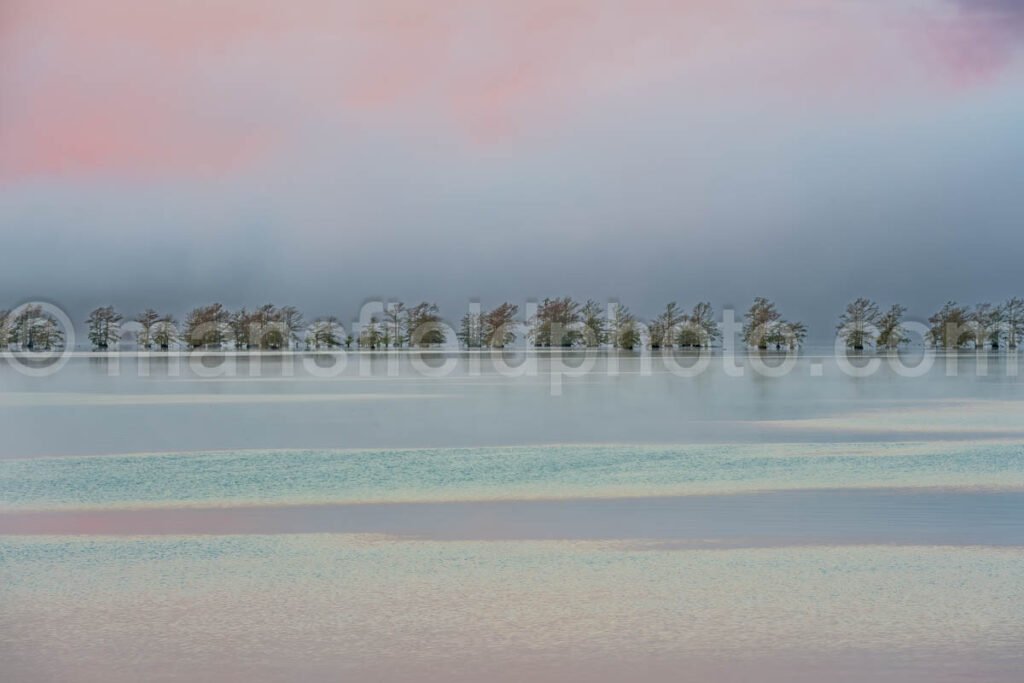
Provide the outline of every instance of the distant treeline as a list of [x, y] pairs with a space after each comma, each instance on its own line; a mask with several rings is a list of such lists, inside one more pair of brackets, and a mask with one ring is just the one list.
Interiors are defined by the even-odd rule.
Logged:
[[[651, 321], [641, 322], [624, 305], [560, 297], [543, 299], [529, 320], [518, 320], [519, 306], [507, 302], [487, 311], [482, 309], [463, 315], [456, 329], [447, 326], [434, 303], [422, 302], [411, 307], [397, 301], [385, 305], [382, 317], [372, 316], [354, 335], [347, 332], [337, 317], [320, 317], [307, 324], [296, 307], [271, 305], [231, 311], [218, 303], [194, 308], [181, 324], [172, 316], [149, 309], [127, 320], [111, 306], [94, 309], [85, 322], [93, 349], [102, 351], [116, 348], [129, 336], [144, 350], [168, 350], [172, 348], [256, 350], [308, 349], [312, 350], [428, 348], [446, 344], [451, 330], [462, 347], [500, 349], [515, 343], [521, 333], [534, 348], [612, 348], [630, 350], [640, 347], [659, 349], [711, 347], [722, 339], [721, 326], [710, 303], [699, 302], [688, 313], [673, 302]], [[1001, 305], [981, 304], [969, 308], [950, 301], [930, 318], [924, 339], [935, 348], [954, 350], [968, 348], [1016, 348], [1024, 330], [1024, 300], [1014, 297]], [[896, 349], [909, 342], [904, 306], [892, 305], [883, 312], [876, 303], [863, 297], [850, 302], [839, 318], [837, 333], [848, 349]], [[59, 320], [42, 305], [29, 305], [11, 311], [0, 311], [0, 348], [33, 351], [60, 349], [66, 343], [65, 332]], [[784, 319], [773, 302], [758, 296], [743, 316], [742, 341], [752, 349], [796, 349], [802, 345], [808, 333], [804, 323]]]

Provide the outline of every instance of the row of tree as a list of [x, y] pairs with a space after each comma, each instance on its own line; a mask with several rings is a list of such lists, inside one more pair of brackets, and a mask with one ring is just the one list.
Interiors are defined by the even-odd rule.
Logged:
[[21, 349], [32, 351], [36, 350], [43, 351], [61, 348], [65, 342], [64, 330], [58, 320], [40, 305], [30, 305], [19, 308], [15, 314], [5, 310], [0, 310], [0, 350], [9, 348], [13, 345]]
[[[604, 307], [591, 299], [582, 304], [569, 297], [543, 299], [527, 326], [525, 334], [532, 345], [539, 348], [599, 347], [604, 346], [630, 350], [642, 344], [644, 337], [641, 324], [626, 306], [616, 303]], [[647, 341], [653, 348], [690, 347], [709, 347], [722, 337], [711, 304], [698, 303], [690, 313], [685, 313], [673, 302], [647, 326]], [[461, 320], [457, 337], [466, 348], [502, 348], [514, 342], [520, 327], [515, 318], [519, 310], [518, 306], [506, 302], [491, 310], [467, 313]]]
[[[364, 348], [397, 348], [405, 345], [419, 347], [440, 345], [446, 341], [445, 330], [437, 305], [424, 302], [410, 307], [398, 302], [387, 307], [384, 320], [373, 317], [361, 331], [358, 339], [346, 334], [338, 318], [331, 316], [316, 319], [307, 326], [301, 313], [293, 306], [278, 307], [268, 303], [251, 311], [245, 308], [233, 312], [218, 303], [197, 307], [189, 312], [180, 328], [174, 317], [149, 309], [131, 319], [139, 348], [166, 350], [178, 344], [194, 349], [211, 349], [229, 346], [237, 350], [279, 350], [304, 346], [313, 349], [351, 348], [353, 342]], [[124, 317], [110, 306], [94, 309], [86, 320], [88, 337], [94, 349], [105, 350], [121, 343]]]
[[[132, 332], [140, 348], [166, 350], [179, 345], [194, 349], [231, 347], [238, 350], [276, 350], [303, 347], [316, 350], [358, 347], [368, 349], [436, 347], [447, 342], [446, 326], [435, 303], [422, 302], [411, 307], [395, 301], [386, 306], [382, 317], [374, 316], [359, 329], [357, 338], [347, 333], [337, 317], [320, 317], [307, 325], [296, 307], [267, 304], [256, 309], [231, 311], [218, 303], [192, 309], [181, 327], [173, 316], [149, 309], [130, 319]], [[723, 336], [711, 305], [700, 301], [688, 313], [673, 302], [647, 324], [642, 323], [624, 306], [615, 302], [604, 306], [592, 300], [581, 303], [569, 297], [543, 299], [530, 321], [518, 322], [519, 306], [506, 302], [490, 310], [482, 309], [463, 315], [455, 336], [463, 347], [501, 349], [514, 343], [521, 333], [536, 348], [610, 347], [629, 350], [645, 344], [654, 349], [713, 347]], [[928, 319], [927, 341], [936, 348], [947, 349], [1017, 347], [1024, 334], [1024, 299], [1012, 298], [1001, 305], [981, 304], [970, 308], [950, 301]], [[897, 303], [883, 312], [874, 301], [860, 297], [849, 303], [839, 320], [838, 334], [849, 349], [895, 349], [910, 341], [904, 322], [905, 308]], [[0, 348], [15, 347], [26, 350], [46, 350], [63, 347], [65, 340], [61, 323], [42, 306], [30, 305], [11, 313], [0, 310]], [[795, 349], [804, 343], [808, 331], [804, 323], [785, 320], [772, 301], [758, 296], [743, 317], [742, 339], [749, 348]], [[103, 350], [118, 347], [124, 335], [125, 318], [110, 305], [93, 310], [86, 321], [88, 338], [94, 349]]]
[[[1015, 350], [1024, 335], [1024, 299], [1012, 298], [999, 306], [983, 303], [970, 308], [950, 301], [928, 319], [927, 341], [937, 349], [956, 350], [968, 348], [982, 349], [988, 347], [995, 350], [1005, 346]], [[837, 330], [848, 348], [859, 350], [869, 347], [894, 349], [910, 341], [903, 324], [906, 308], [900, 305], [893, 305], [883, 313], [875, 302], [865, 298], [859, 298], [849, 303], [842, 315]]]

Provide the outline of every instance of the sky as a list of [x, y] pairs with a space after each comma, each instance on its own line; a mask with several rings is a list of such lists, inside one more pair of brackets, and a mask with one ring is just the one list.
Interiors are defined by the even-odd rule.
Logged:
[[214, 299], [233, 306], [274, 302], [352, 320], [365, 299], [433, 300], [455, 321], [473, 298], [486, 306], [559, 295], [621, 301], [646, 318], [670, 301], [742, 308], [759, 294], [776, 299], [784, 315], [828, 333], [845, 302], [859, 295], [908, 306], [912, 317], [925, 318], [949, 298], [970, 304], [1024, 293], [1024, 0], [287, 0], [1, 0], [0, 13], [0, 308], [46, 299], [77, 315], [109, 303], [129, 314], [147, 306], [178, 314]]

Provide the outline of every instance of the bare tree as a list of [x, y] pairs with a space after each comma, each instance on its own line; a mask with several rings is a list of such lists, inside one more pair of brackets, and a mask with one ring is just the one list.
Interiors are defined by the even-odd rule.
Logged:
[[191, 348], [220, 348], [229, 337], [230, 331], [229, 321], [231, 313], [219, 303], [214, 303], [206, 306], [198, 307], [189, 312], [186, 318], [184, 339], [186, 344]]
[[91, 312], [87, 320], [88, 337], [94, 348], [103, 351], [118, 344], [120, 340], [120, 325], [123, 319], [122, 315], [116, 312], [112, 305], [95, 309]]
[[910, 341], [906, 335], [902, 325], [906, 308], [895, 303], [888, 311], [880, 316], [878, 322], [878, 335], [875, 343], [877, 348], [882, 348], [893, 350]]
[[447, 340], [442, 321], [437, 304], [422, 302], [408, 309], [406, 316], [406, 332], [405, 336], [409, 343], [410, 347], [422, 347], [442, 344]]
[[591, 348], [599, 347], [607, 342], [608, 335], [606, 322], [604, 318], [601, 305], [593, 300], [588, 300], [580, 310], [582, 340], [584, 345]]
[[[281, 318], [279, 309], [275, 305], [267, 303], [259, 307], [248, 316], [248, 325], [246, 325], [246, 348], [256, 348], [262, 350], [279, 350], [287, 344], [289, 333]], [[239, 322], [245, 323], [245, 319]]]
[[290, 348], [294, 344], [301, 342], [304, 329], [303, 315], [293, 306], [276, 307], [272, 304], [266, 304], [249, 313], [243, 308], [230, 319], [236, 347], [244, 349], [255, 348], [262, 350], [278, 350]]
[[483, 344], [483, 316], [479, 313], [466, 313], [461, 320], [457, 336], [458, 340], [467, 348], [480, 348]]
[[880, 313], [876, 303], [866, 298], [860, 297], [849, 303], [840, 318], [837, 328], [839, 334], [845, 341], [847, 348], [855, 350], [863, 350], [866, 346], [875, 344], [876, 336], [873, 330], [877, 328], [880, 317]]
[[179, 337], [177, 327], [177, 323], [173, 316], [169, 315], [165, 315], [158, 320], [153, 327], [152, 338], [153, 343], [163, 351], [167, 351], [171, 346], [179, 341]]
[[715, 319], [713, 308], [709, 302], [700, 302], [694, 306], [690, 315], [684, 320], [677, 336], [677, 343], [683, 347], [709, 347], [722, 337], [721, 331]]
[[930, 340], [935, 347], [948, 350], [960, 349], [976, 339], [971, 319], [971, 315], [967, 308], [958, 305], [950, 300], [945, 306], [928, 319], [931, 326], [928, 335]]
[[12, 339], [12, 318], [9, 310], [0, 310], [0, 351], [6, 351], [10, 346]]
[[675, 340], [679, 333], [680, 326], [687, 319], [685, 314], [678, 306], [674, 301], [668, 304], [663, 312], [656, 317], [649, 326], [651, 348], [672, 348]]
[[482, 343], [491, 348], [502, 348], [516, 341], [516, 322], [515, 317], [519, 311], [519, 306], [505, 302], [482, 315]]
[[777, 310], [775, 304], [766, 298], [762, 297], [757, 297], [744, 317], [745, 323], [742, 332], [743, 339], [746, 344], [761, 349], [767, 349], [772, 340], [773, 333], [778, 323], [781, 319], [781, 315]]
[[582, 339], [582, 334], [579, 328], [581, 320], [580, 311], [580, 305], [570, 297], [546, 298], [539, 304], [537, 312], [534, 318], [531, 322], [530, 337], [536, 347], [561, 347], [566, 348], [578, 345]]
[[307, 344], [312, 348], [316, 350], [327, 349], [334, 349], [340, 347], [342, 343], [340, 335], [342, 331], [341, 325], [336, 317], [329, 316], [327, 317], [319, 318], [313, 322], [307, 336]]
[[153, 344], [153, 331], [154, 327], [161, 318], [160, 314], [150, 307], [134, 317], [134, 322], [138, 323], [139, 329], [136, 335], [136, 341], [139, 348], [148, 350], [152, 348]]
[[407, 312], [405, 304], [401, 302], [391, 302], [386, 306], [385, 315], [385, 325], [388, 329], [390, 343], [397, 348], [401, 348], [407, 341], [403, 334], [403, 328]]
[[616, 303], [611, 307], [609, 325], [611, 331], [612, 343], [615, 348], [626, 350], [632, 350], [642, 343], [640, 330], [635, 317], [626, 306]]
[[285, 338], [282, 346], [286, 348], [290, 346], [292, 342], [297, 343], [301, 341], [304, 324], [304, 319], [302, 313], [294, 306], [289, 305], [281, 307], [278, 312], [278, 321], [282, 324], [285, 331]]
[[787, 348], [794, 349], [802, 345], [807, 335], [807, 327], [801, 322], [784, 320], [771, 301], [762, 297], [757, 297], [751, 307], [745, 315], [745, 322], [743, 330], [743, 340], [748, 345], [763, 350], [773, 346], [777, 349]]
[[1005, 330], [1007, 345], [1008, 349], [1016, 349], [1022, 336], [1024, 336], [1024, 299], [1015, 297], [1008, 300], [1003, 304], [1002, 309], [1003, 325]]
[[64, 332], [54, 317], [43, 310], [42, 306], [34, 305], [26, 305], [9, 314], [9, 320], [8, 324], [10, 332], [9, 342], [24, 351], [49, 351], [62, 347], [65, 341]]
[[983, 349], [988, 343], [994, 351], [999, 349], [1004, 335], [1003, 324], [1003, 310], [999, 307], [995, 307], [988, 303], [981, 303], [976, 305], [974, 309], [970, 314], [970, 323], [973, 329], [974, 345], [976, 349]]
[[782, 321], [778, 328], [776, 339], [776, 346], [785, 345], [790, 349], [794, 350], [802, 346], [807, 335], [807, 328], [805, 324], [798, 321], [794, 322]]
[[249, 350], [253, 344], [253, 337], [254, 327], [258, 326], [257, 315], [248, 311], [244, 306], [239, 310], [230, 314], [228, 322], [236, 350]]
[[376, 316], [372, 316], [369, 322], [360, 332], [359, 341], [358, 341], [360, 348], [367, 348], [371, 350], [376, 350], [381, 344], [381, 332], [379, 322]]

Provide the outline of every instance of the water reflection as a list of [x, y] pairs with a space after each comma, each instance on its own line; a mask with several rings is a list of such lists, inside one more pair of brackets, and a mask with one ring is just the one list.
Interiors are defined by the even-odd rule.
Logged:
[[[578, 375], [580, 354], [526, 354], [512, 351], [501, 354], [429, 353], [430, 361], [399, 353], [350, 354], [343, 367], [324, 372], [325, 356], [216, 357], [209, 368], [194, 366], [192, 358], [73, 359], [53, 377], [29, 378], [0, 363], [1, 430], [0, 457], [64, 454], [255, 448], [405, 447], [594, 442], [665, 443], [868, 439], [973, 438], [981, 428], [989, 436], [1024, 438], [1024, 423], [1007, 411], [982, 423], [960, 418], [953, 408], [932, 424], [916, 418], [899, 424], [900, 410], [930, 410], [936, 401], [1021, 401], [1024, 396], [1010, 356], [1002, 354], [979, 375], [975, 353], [958, 356], [959, 374], [949, 377], [942, 362], [920, 377], [902, 377], [885, 363], [871, 377], [852, 377], [839, 371], [832, 356], [805, 354], [785, 377], [770, 377], [752, 371], [745, 356], [728, 365], [720, 354], [695, 378], [676, 374], [691, 362], [681, 353], [668, 368], [657, 355], [593, 354], [588, 371]], [[435, 362], [451, 362], [444, 376], [431, 376], [422, 369]], [[838, 422], [814, 422], [820, 419], [837, 419], [859, 424], [855, 437]], [[188, 395], [256, 398], [207, 400], [176, 398]], [[890, 414], [888, 422], [865, 418], [868, 412]]]
[[866, 377], [841, 371], [834, 355], [805, 353], [781, 376], [755, 371], [754, 361], [777, 370], [785, 358], [714, 355], [704, 371], [691, 376], [701, 359], [692, 355], [438, 353], [328, 356], [75, 358], [53, 376], [31, 378], [0, 363], [0, 659], [4, 680], [134, 681], [139, 680], [588, 680], [929, 681], [1018, 681], [1024, 626], [1024, 411], [1015, 355], [977, 356], [940, 357], [918, 378], [904, 372], [926, 356], [903, 355]]

